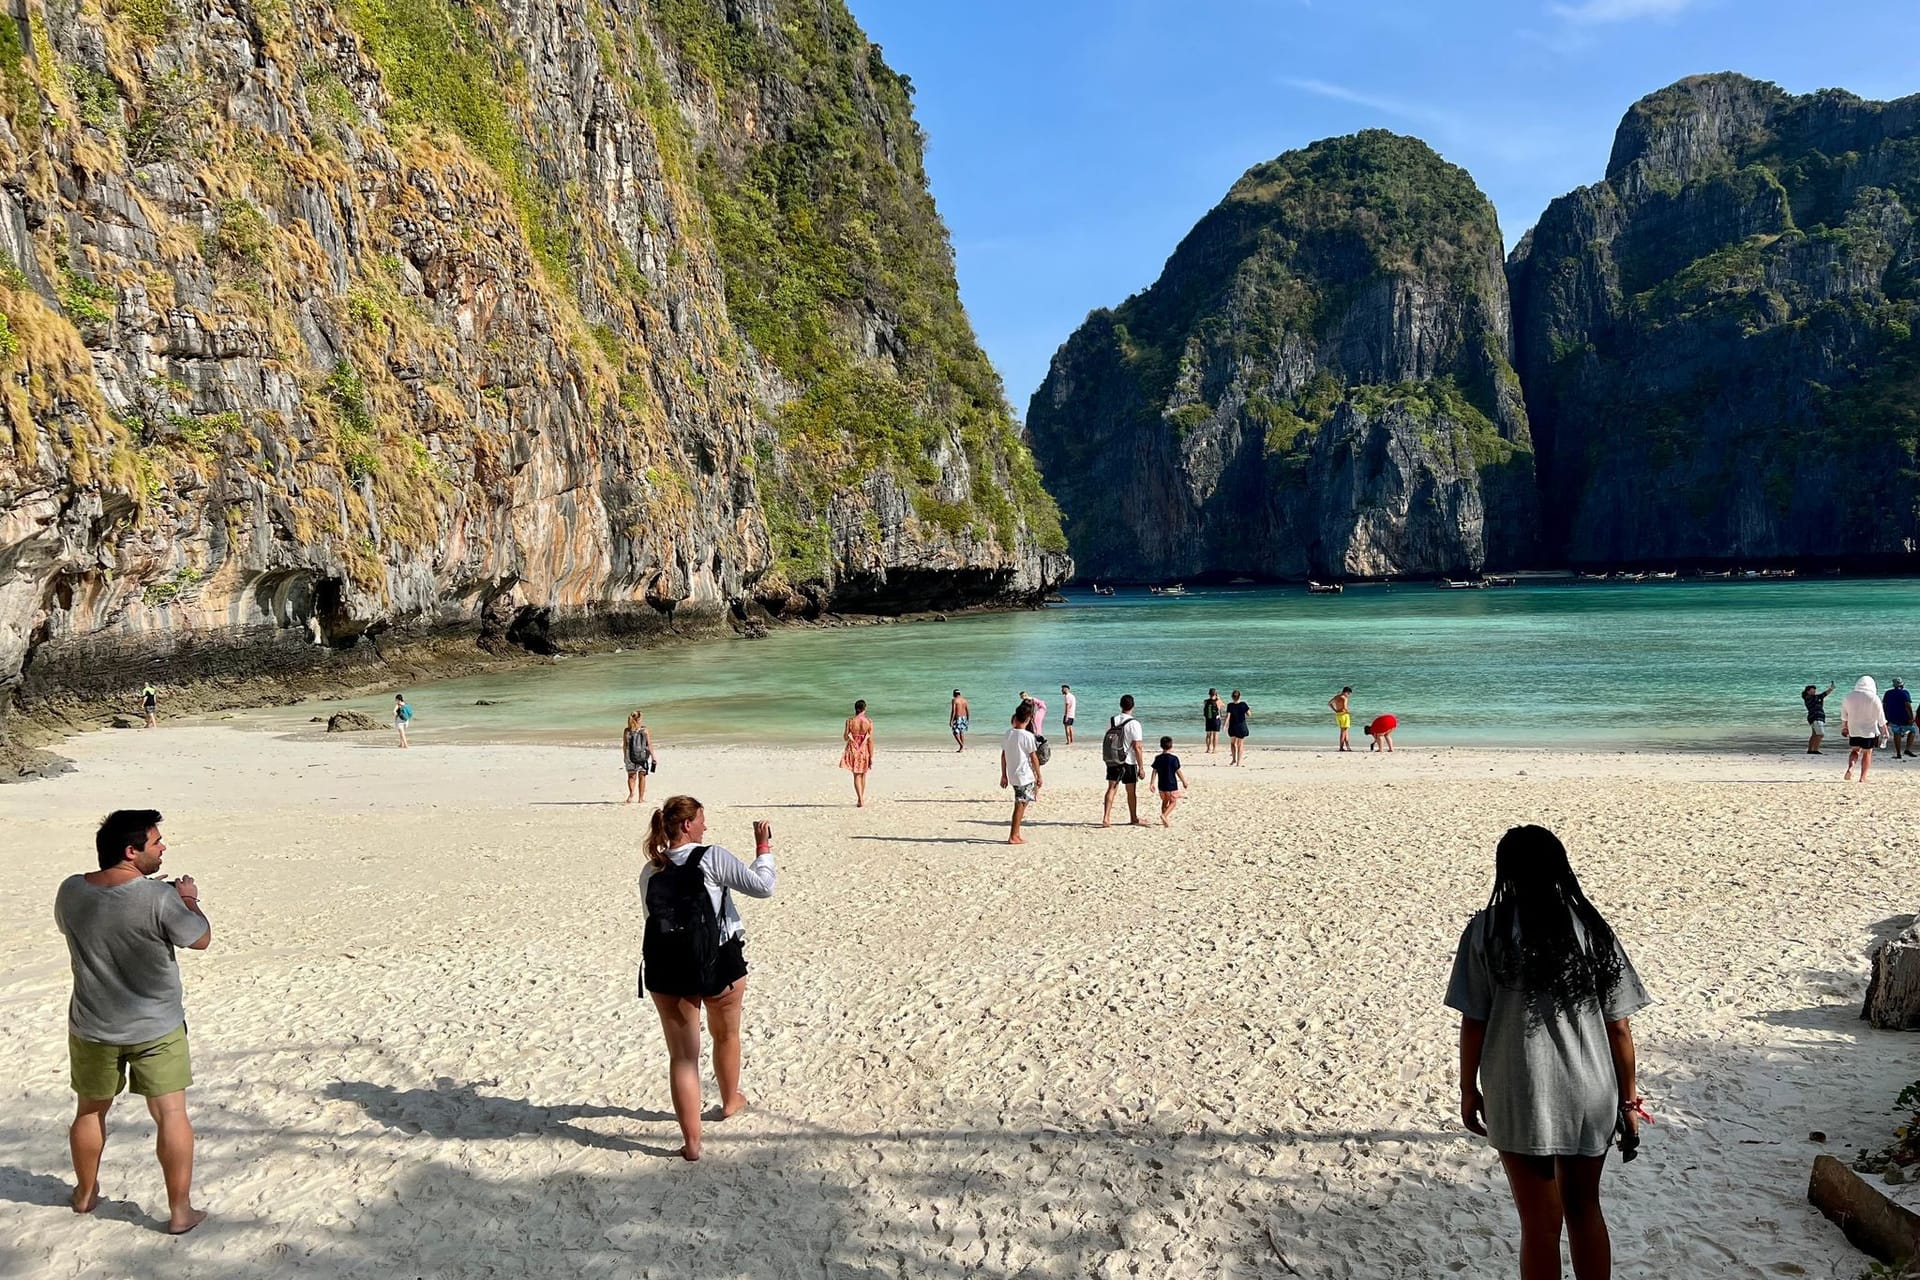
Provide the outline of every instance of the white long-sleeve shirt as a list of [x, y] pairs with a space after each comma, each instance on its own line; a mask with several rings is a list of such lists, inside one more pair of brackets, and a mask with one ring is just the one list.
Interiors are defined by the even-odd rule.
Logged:
[[[736, 907], [722, 890], [731, 889], [755, 898], [772, 898], [776, 885], [776, 871], [771, 853], [757, 855], [751, 864], [745, 863], [722, 846], [709, 845], [701, 863], [701, 869], [715, 911], [720, 920], [722, 944], [745, 934], [744, 925]], [[676, 866], [683, 866], [697, 844], [687, 843], [668, 850], [666, 856]], [[641, 870], [639, 886], [644, 911], [648, 885], [656, 870], [650, 859]]]

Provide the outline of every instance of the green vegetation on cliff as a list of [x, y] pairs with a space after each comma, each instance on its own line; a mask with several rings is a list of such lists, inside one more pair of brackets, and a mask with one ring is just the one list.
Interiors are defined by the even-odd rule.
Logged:
[[[1044, 548], [1065, 549], [1057, 517], [1006, 403], [998, 376], [979, 348], [960, 302], [947, 235], [926, 188], [922, 136], [911, 115], [911, 82], [890, 70], [837, 0], [822, 5], [782, 0], [778, 27], [762, 31], [730, 20], [708, 0], [648, 0], [660, 34], [685, 65], [711, 84], [729, 120], [764, 112], [778, 85], [800, 108], [776, 137], [711, 141], [698, 158], [698, 178], [725, 270], [729, 312], [756, 349], [802, 392], [774, 422], [785, 456], [784, 475], [761, 475], [782, 567], [791, 581], [823, 577], [828, 549], [820, 529], [829, 497], [859, 475], [883, 468], [914, 496], [915, 511], [1013, 549], [1022, 522]], [[959, 504], [939, 491], [940, 459], [957, 445], [973, 475], [971, 490]]]
[[[1556, 200], [1512, 265], [1518, 347], [1534, 424], [1542, 439], [1549, 542], [1577, 561], [1619, 563], [1665, 558], [1895, 554], [1920, 532], [1913, 484], [1920, 433], [1911, 410], [1920, 296], [1916, 282], [1915, 215], [1920, 212], [1920, 100], [1876, 104], [1837, 90], [1798, 97], [1739, 75], [1684, 80], [1633, 105], [1621, 122], [1606, 182]], [[1850, 510], [1843, 497], [1873, 487], [1886, 495], [1874, 513]]]

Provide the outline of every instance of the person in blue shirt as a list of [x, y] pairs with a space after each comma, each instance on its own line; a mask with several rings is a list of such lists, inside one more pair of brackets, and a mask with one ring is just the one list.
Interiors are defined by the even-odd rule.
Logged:
[[1915, 751], [1915, 739], [1916, 729], [1912, 694], [1905, 688], [1903, 679], [1895, 677], [1892, 686], [1883, 697], [1883, 708], [1889, 735], [1896, 759], [1913, 757]]
[[1162, 826], [1170, 826], [1169, 818], [1180, 799], [1185, 796], [1187, 787], [1179, 758], [1172, 753], [1173, 739], [1164, 735], [1160, 740], [1160, 752], [1151, 763], [1154, 789], [1159, 792], [1161, 804], [1160, 822]]

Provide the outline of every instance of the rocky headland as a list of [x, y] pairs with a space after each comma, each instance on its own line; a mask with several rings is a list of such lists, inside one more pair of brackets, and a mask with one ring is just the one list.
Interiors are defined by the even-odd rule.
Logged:
[[245, 700], [263, 679], [289, 687], [362, 681], [410, 646], [465, 661], [782, 617], [1033, 602], [1071, 571], [1056, 513], [959, 301], [947, 236], [927, 191], [909, 81], [893, 71], [836, 0], [688, 0], [499, 6], [420, 0], [30, 0], [0, 24], [0, 634], [1, 726], [109, 703], [149, 679]]
[[1213, 574], [1364, 577], [1474, 572], [1492, 558], [1509, 563], [1529, 553], [1534, 480], [1527, 413], [1512, 365], [1502, 241], [1493, 208], [1467, 175], [1415, 139], [1372, 131], [1315, 145], [1252, 168], [1182, 242], [1153, 286], [1113, 309], [1096, 311], [1059, 351], [1028, 412], [1032, 444], [1061, 507], [1078, 569], [1084, 576], [1148, 579]]
[[1734, 74], [1689, 79], [1637, 102], [1619, 128], [1604, 180], [1555, 201], [1511, 257], [1517, 360], [1535, 430], [1543, 498], [1543, 543], [1557, 562], [1584, 566], [1686, 561], [1820, 560], [1910, 567], [1920, 526], [1915, 449], [1920, 440], [1920, 274], [1913, 223], [1920, 201], [1920, 96], [1878, 104], [1835, 89], [1801, 97]]
[[1620, 125], [1604, 181], [1556, 200], [1501, 267], [1494, 213], [1468, 177], [1414, 140], [1375, 131], [1320, 143], [1252, 169], [1176, 249], [1157, 283], [1114, 309], [1096, 311], [1061, 349], [1028, 412], [1034, 447], [1053, 486], [1082, 575], [1131, 580], [1237, 574], [1271, 578], [1451, 575], [1485, 568], [1722, 565], [1789, 562], [1911, 570], [1919, 537], [1920, 287], [1912, 213], [1920, 201], [1920, 97], [1876, 104], [1836, 90], [1800, 97], [1734, 74], [1688, 79], [1635, 103]]

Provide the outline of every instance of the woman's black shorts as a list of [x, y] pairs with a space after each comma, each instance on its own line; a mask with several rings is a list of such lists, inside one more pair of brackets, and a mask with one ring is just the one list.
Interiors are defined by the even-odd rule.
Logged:
[[748, 967], [744, 957], [744, 935], [722, 944], [716, 957], [715, 985], [709, 990], [702, 990], [700, 983], [690, 964], [662, 964], [642, 966], [642, 991], [688, 998], [712, 998], [721, 995], [735, 982], [747, 976]]
[[1878, 737], [1869, 737], [1849, 736], [1848, 741], [1850, 748], [1859, 748], [1872, 749], [1878, 747]]

